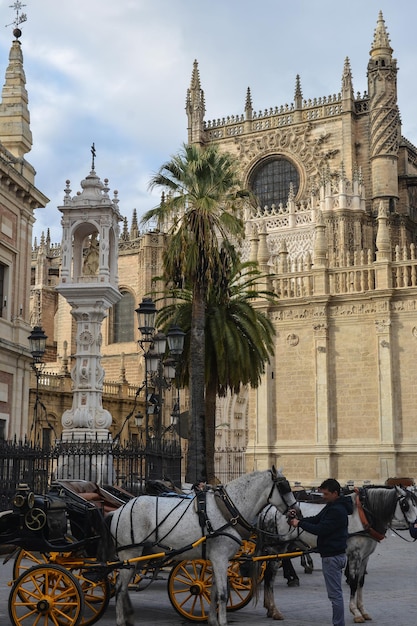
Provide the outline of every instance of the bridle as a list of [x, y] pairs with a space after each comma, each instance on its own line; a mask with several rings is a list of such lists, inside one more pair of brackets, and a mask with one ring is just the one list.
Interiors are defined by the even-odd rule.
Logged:
[[[417, 506], [417, 496], [412, 492], [404, 488], [405, 493], [404, 495], [400, 494], [397, 499], [397, 503], [399, 503], [400, 509], [403, 515], [405, 521], [407, 525], [411, 536], [413, 537], [414, 541], [417, 540], [417, 519], [412, 522], [409, 521], [407, 514], [410, 509], [410, 501]], [[397, 534], [395, 530], [391, 526], [391, 530], [392, 530]]]
[[280, 495], [284, 502], [287, 507], [284, 514], [292, 507], [296, 504], [296, 500], [292, 491], [288, 480], [283, 476], [279, 475], [275, 472], [271, 471], [273, 483], [267, 500], [269, 505], [275, 488], [277, 488]]
[[[214, 489], [214, 495], [221, 511], [230, 525], [237, 527], [238, 532], [243, 536], [256, 530], [255, 526], [244, 518], [228, 494], [224, 486], [220, 485]], [[296, 502], [289, 483], [287, 479], [283, 476], [278, 474], [274, 468], [271, 470], [272, 485], [266, 503], [271, 504], [271, 499], [276, 488], [286, 506], [285, 514]], [[256, 511], [255, 515], [257, 516], [261, 511]]]

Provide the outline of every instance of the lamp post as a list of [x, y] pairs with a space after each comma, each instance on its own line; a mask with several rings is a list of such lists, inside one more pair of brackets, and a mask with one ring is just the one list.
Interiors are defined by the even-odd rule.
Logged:
[[35, 326], [32, 330], [28, 338], [29, 342], [29, 349], [32, 355], [32, 362], [31, 366], [35, 374], [36, 380], [36, 392], [34, 408], [34, 417], [30, 432], [34, 431], [34, 439], [36, 443], [37, 427], [39, 419], [39, 406], [41, 403], [39, 393], [39, 382], [41, 373], [44, 366], [42, 359], [45, 353], [47, 336], [41, 326]]
[[[178, 419], [179, 411], [179, 389], [177, 375], [178, 360], [183, 350], [185, 333], [177, 326], [171, 326], [166, 335], [156, 329], [155, 324], [157, 311], [152, 298], [144, 298], [136, 310], [138, 321], [138, 328], [141, 334], [139, 342], [144, 354], [145, 368], [145, 449], [149, 454], [151, 448], [160, 452], [163, 435], [173, 426], [174, 419]], [[170, 388], [174, 379], [176, 380], [177, 396], [174, 408], [171, 417], [171, 424], [163, 429], [162, 414], [164, 400], [163, 396], [166, 389]], [[146, 477], [150, 473], [148, 459], [146, 463]], [[150, 426], [150, 415], [154, 415], [152, 430]], [[150, 381], [153, 389], [158, 393], [150, 393]]]

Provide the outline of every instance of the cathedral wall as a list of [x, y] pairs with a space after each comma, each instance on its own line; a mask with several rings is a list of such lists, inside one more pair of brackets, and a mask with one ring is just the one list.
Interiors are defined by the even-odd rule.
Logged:
[[417, 440], [416, 413], [417, 399], [417, 372], [416, 368], [417, 348], [417, 301], [393, 302], [393, 307], [396, 311], [392, 319], [392, 350], [394, 355], [393, 366], [394, 394], [395, 399], [394, 412], [396, 441], [401, 445], [405, 446], [411, 443], [415, 444]]
[[[379, 441], [378, 370], [374, 317], [340, 316], [332, 320], [329, 335], [329, 386], [332, 391], [330, 414], [331, 424], [331, 441], [339, 445], [350, 442]], [[339, 307], [339, 313], [347, 313], [348, 308]]]
[[304, 324], [291, 325], [286, 323], [277, 325], [277, 337], [275, 347], [275, 370], [274, 374], [275, 384], [275, 431], [276, 445], [279, 450], [281, 444], [308, 443], [316, 440], [315, 421], [315, 393], [313, 349], [313, 334], [311, 322]]
[[140, 363], [143, 359], [134, 342], [128, 343], [123, 343], [111, 344], [106, 349], [103, 357], [101, 363], [105, 371], [105, 382], [116, 382], [122, 379], [122, 365], [121, 356], [123, 353], [124, 374], [126, 381], [131, 385], [139, 385], [142, 380], [141, 373], [142, 368]]

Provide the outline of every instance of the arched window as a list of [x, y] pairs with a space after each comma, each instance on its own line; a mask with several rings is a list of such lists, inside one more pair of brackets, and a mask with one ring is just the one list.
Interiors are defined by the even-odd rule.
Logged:
[[120, 300], [114, 305], [112, 318], [110, 343], [117, 343], [134, 341], [134, 326], [135, 308], [133, 295], [128, 291], [121, 291], [122, 296]]
[[250, 181], [250, 186], [258, 201], [260, 207], [283, 204], [285, 206], [287, 203], [291, 182], [293, 187], [294, 195], [298, 192], [300, 181], [299, 172], [293, 163], [282, 157], [272, 157], [266, 161], [262, 161], [252, 174]]

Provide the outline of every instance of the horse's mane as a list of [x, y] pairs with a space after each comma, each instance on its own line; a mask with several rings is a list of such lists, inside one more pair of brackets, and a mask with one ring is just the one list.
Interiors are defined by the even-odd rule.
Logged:
[[394, 516], [397, 503], [397, 494], [395, 489], [382, 487], [380, 488], [366, 488], [365, 491], [366, 496], [364, 506], [369, 510], [373, 517], [373, 520], [377, 523], [379, 527], [384, 527], [384, 532], [391, 522]]

